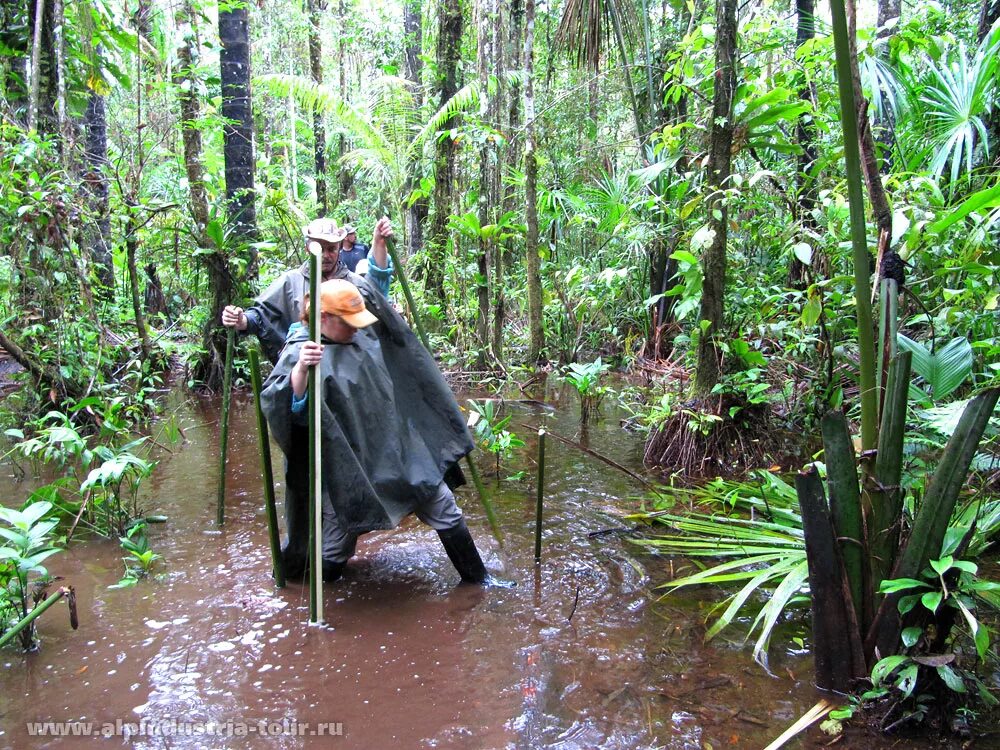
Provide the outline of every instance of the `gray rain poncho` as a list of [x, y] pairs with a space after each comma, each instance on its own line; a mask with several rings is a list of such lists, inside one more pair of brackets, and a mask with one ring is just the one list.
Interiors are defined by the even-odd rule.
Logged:
[[[323, 393], [322, 424], [323, 487], [344, 532], [357, 533], [394, 527], [421, 502], [434, 496], [442, 480], [454, 487], [464, 482], [457, 462], [474, 448], [461, 412], [437, 365], [399, 315], [359, 277], [349, 278], [362, 292], [369, 309], [380, 321], [356, 333], [352, 344], [326, 344], [320, 370], [320, 387]], [[286, 511], [290, 550], [305, 551], [308, 486], [308, 444], [305, 427], [293, 420], [291, 409], [292, 391], [290, 373], [308, 336], [304, 326], [290, 337], [263, 391], [262, 404], [273, 434], [288, 459]]]

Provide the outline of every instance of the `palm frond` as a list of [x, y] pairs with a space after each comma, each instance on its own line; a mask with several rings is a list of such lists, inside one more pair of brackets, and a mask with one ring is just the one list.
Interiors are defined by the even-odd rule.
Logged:
[[638, 37], [634, 9], [622, 0], [567, 0], [555, 37], [554, 45], [569, 52], [578, 66], [585, 65], [594, 70], [599, 70], [602, 56], [613, 32], [614, 24], [613, 14], [616, 14], [621, 24], [626, 46], [632, 49]]
[[451, 118], [457, 114], [479, 107], [481, 91], [480, 82], [471, 82], [458, 91], [436, 112], [432, 116], [418, 132], [412, 141], [412, 149], [417, 150], [432, 135], [443, 129], [448, 123]]
[[254, 85], [274, 96], [283, 98], [292, 96], [301, 108], [334, 116], [338, 127], [345, 129], [348, 133], [366, 147], [391, 152], [391, 144], [369, 117], [345, 101], [330, 88], [305, 77], [285, 74], [268, 74], [254, 79]]

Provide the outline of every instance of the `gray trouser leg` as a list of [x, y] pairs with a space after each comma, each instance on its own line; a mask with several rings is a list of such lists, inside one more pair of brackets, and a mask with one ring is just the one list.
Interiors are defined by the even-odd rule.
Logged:
[[328, 562], [345, 563], [355, 554], [358, 535], [346, 533], [341, 527], [328, 496], [324, 492], [323, 503], [323, 560]]
[[418, 506], [415, 513], [420, 520], [438, 531], [448, 530], [456, 527], [463, 521], [463, 515], [461, 510], [457, 505], [453, 493], [445, 482], [441, 482], [435, 496], [429, 501]]

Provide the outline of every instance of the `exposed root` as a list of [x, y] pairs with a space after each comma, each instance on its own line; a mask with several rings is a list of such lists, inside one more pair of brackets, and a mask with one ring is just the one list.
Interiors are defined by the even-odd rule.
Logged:
[[644, 462], [647, 466], [693, 478], [735, 475], [764, 464], [768, 454], [767, 437], [770, 426], [770, 412], [766, 404], [743, 406], [733, 419], [729, 416], [731, 408], [737, 405], [731, 397], [713, 397], [699, 401], [690, 401], [650, 433], [645, 449]]

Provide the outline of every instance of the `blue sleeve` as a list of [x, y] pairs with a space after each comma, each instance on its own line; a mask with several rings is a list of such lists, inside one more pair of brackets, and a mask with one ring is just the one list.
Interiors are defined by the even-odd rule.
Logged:
[[300, 416], [306, 414], [306, 406], [308, 399], [308, 390], [300, 398], [293, 393], [291, 403], [291, 411], [293, 415]]
[[380, 268], [376, 263], [374, 256], [374, 251], [370, 250], [367, 257], [368, 267], [367, 279], [379, 290], [383, 297], [388, 298], [390, 284], [394, 271], [391, 256], [387, 256], [387, 269]]

